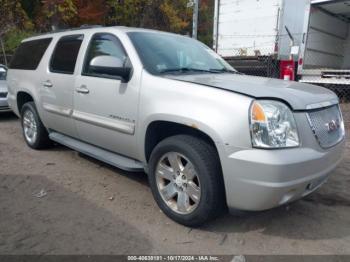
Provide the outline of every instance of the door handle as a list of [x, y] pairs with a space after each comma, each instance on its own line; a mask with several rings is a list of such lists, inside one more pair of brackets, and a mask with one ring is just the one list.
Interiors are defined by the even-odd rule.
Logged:
[[53, 87], [53, 84], [48, 80], [44, 82], [43, 85], [45, 87], [49, 88]]
[[82, 94], [88, 94], [89, 93], [89, 89], [84, 85], [83, 85], [80, 87], [76, 88], [76, 92]]

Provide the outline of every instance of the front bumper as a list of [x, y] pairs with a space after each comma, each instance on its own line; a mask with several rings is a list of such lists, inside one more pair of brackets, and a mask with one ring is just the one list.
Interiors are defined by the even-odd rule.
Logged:
[[9, 106], [6, 98], [0, 98], [0, 112], [7, 112], [11, 111], [11, 110]]
[[229, 208], [234, 209], [257, 211], [268, 209], [282, 205], [308, 195], [322, 185], [327, 179], [330, 173], [338, 164], [341, 160], [345, 142], [345, 139], [337, 145], [327, 151], [317, 150], [310, 148], [299, 148], [280, 150], [268, 150], [254, 149], [238, 150], [222, 160], [227, 202]]

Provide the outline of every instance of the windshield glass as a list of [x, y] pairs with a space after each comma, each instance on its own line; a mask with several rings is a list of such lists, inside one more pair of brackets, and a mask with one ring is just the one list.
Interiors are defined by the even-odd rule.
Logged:
[[0, 80], [6, 80], [6, 69], [5, 69], [2, 67], [0, 67]]
[[138, 53], [146, 70], [152, 74], [177, 73], [185, 73], [189, 74], [198, 73], [207, 73], [236, 72], [232, 67], [213, 51], [205, 45], [198, 41], [188, 37], [172, 34], [152, 32], [130, 32], [128, 34]]

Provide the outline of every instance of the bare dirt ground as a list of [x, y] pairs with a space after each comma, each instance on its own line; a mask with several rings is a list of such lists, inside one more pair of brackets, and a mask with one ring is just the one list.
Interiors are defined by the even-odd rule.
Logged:
[[[16, 117], [11, 114], [1, 114], [0, 119], [0, 254], [175, 254], [350, 254], [350, 149], [349, 138], [343, 162], [334, 172], [327, 184], [310, 196], [291, 205], [264, 212], [238, 214], [234, 216], [227, 215], [201, 228], [191, 229], [174, 223], [161, 212], [153, 200], [147, 181], [146, 175], [142, 173], [127, 173], [81, 155], [62, 146], [57, 146], [50, 150], [42, 151], [33, 151], [26, 146], [21, 133], [20, 124]], [[344, 118], [350, 128], [350, 105], [344, 107]], [[40, 198], [36, 195], [43, 189], [47, 194]]]

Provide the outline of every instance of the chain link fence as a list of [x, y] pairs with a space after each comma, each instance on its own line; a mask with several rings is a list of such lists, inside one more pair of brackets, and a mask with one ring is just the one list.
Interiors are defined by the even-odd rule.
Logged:
[[7, 64], [11, 61], [12, 55], [6, 55], [6, 58], [4, 55], [0, 55], [0, 64], [7, 65], [9, 65]]
[[[225, 60], [238, 71], [248, 75], [284, 79], [295, 78], [295, 81], [303, 82], [321, 86], [331, 90], [337, 94], [340, 100], [346, 127], [350, 130], [350, 47], [342, 46], [343, 55], [337, 55], [326, 53], [312, 51], [306, 52], [306, 56], [301, 59], [296, 58], [291, 63], [288, 56], [282, 59], [276, 54], [269, 55], [270, 50], [258, 49], [248, 51], [244, 48], [234, 49], [230, 50], [229, 56], [224, 56]], [[339, 52], [339, 47], [337, 52]]]

